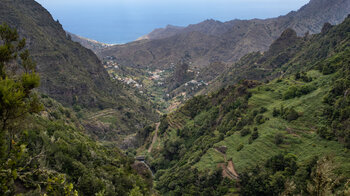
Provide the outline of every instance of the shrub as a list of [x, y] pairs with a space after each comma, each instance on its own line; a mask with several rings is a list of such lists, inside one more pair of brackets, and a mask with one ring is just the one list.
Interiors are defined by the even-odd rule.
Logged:
[[244, 129], [242, 129], [241, 132], [240, 132], [242, 137], [243, 137], [250, 134], [251, 133], [250, 129], [246, 128]]
[[244, 145], [241, 143], [240, 143], [236, 150], [239, 152], [240, 151], [244, 148]]
[[82, 107], [81, 109], [81, 106], [77, 105], [74, 105], [73, 108], [74, 111], [77, 112], [81, 111]]
[[255, 122], [258, 124], [263, 124], [265, 121], [265, 119], [263, 115], [257, 115], [255, 118]]
[[288, 122], [298, 119], [300, 117], [299, 113], [293, 108], [284, 108], [282, 105], [280, 110], [279, 110], [275, 108], [273, 110], [273, 116], [276, 117], [280, 115], [284, 119], [290, 121]]
[[260, 113], [265, 113], [267, 110], [267, 108], [263, 107], [260, 108]]
[[328, 140], [333, 138], [334, 137], [334, 133], [330, 131], [327, 127], [321, 126], [323, 127], [320, 127], [317, 131], [317, 132], [320, 136], [321, 137], [325, 139], [329, 139]]
[[312, 80], [312, 78], [307, 76], [308, 75], [304, 72], [299, 73], [301, 72], [297, 72], [295, 75], [295, 80], [300, 80], [304, 82], [311, 82]]
[[281, 144], [284, 142], [284, 135], [280, 133], [279, 133], [275, 135], [274, 141], [276, 145], [280, 145]]
[[159, 131], [161, 134], [165, 132], [169, 125], [168, 123], [167, 116], [166, 114], [162, 116], [160, 121], [159, 130]]
[[259, 136], [259, 135], [258, 131], [254, 131], [251, 136], [252, 140], [256, 140]]
[[259, 113], [259, 111], [257, 110], [253, 110], [253, 113], [252, 114], [254, 117], [258, 115]]
[[185, 103], [183, 107], [182, 108], [183, 113], [193, 118], [202, 111], [206, 109], [204, 108], [207, 108], [209, 103], [208, 99], [204, 96], [198, 96], [194, 97]]
[[294, 108], [290, 108], [286, 113], [284, 118], [288, 121], [290, 122], [291, 121], [298, 119], [299, 115], [295, 110]]
[[291, 99], [297, 97], [301, 97], [299, 96], [305, 95], [315, 90], [317, 88], [313, 85], [303, 85], [301, 86], [293, 86], [289, 87], [289, 89], [283, 94], [283, 98], [284, 100]]
[[249, 144], [252, 144], [253, 142], [253, 140], [251, 136], [248, 141]]
[[280, 111], [276, 108], [274, 108], [273, 111], [272, 115], [274, 116], [272, 117], [276, 117], [280, 115]]

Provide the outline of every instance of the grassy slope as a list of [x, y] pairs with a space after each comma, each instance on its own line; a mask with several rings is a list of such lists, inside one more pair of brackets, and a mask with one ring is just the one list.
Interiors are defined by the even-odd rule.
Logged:
[[[208, 96], [204, 96], [203, 100], [208, 102], [207, 106], [196, 112], [190, 118], [189, 113], [198, 107], [198, 102], [193, 99], [187, 102], [183, 107], [168, 115], [166, 119], [167, 123], [161, 123], [160, 127], [168, 123], [169, 127], [159, 134], [159, 139], [149, 157], [149, 161], [153, 167], [159, 170], [156, 175], [156, 186], [164, 193], [179, 193], [178, 187], [185, 186], [184, 191], [191, 191], [190, 183], [196, 182], [185, 180], [194, 179], [190, 176], [183, 177], [184, 170], [193, 172], [195, 167], [203, 174], [207, 174], [208, 170], [214, 171], [218, 163], [224, 163], [224, 156], [217, 152], [213, 147], [228, 146], [227, 155], [228, 159], [232, 158], [237, 171], [241, 173], [258, 164], [262, 164], [273, 156], [285, 152], [294, 154], [298, 157], [297, 161], [301, 164], [315, 156], [333, 155], [337, 164], [337, 173], [350, 177], [350, 152], [344, 146], [340, 137], [340, 143], [336, 137], [332, 140], [323, 139], [317, 134], [317, 130], [324, 125], [329, 126], [329, 120], [324, 114], [324, 108], [330, 108], [323, 101], [326, 94], [331, 92], [344, 69], [348, 69], [349, 55], [348, 57], [350, 19], [348, 18], [340, 25], [325, 30], [319, 34], [299, 39], [299, 42], [291, 45], [285, 45], [276, 53], [252, 54], [253, 58], [246, 65], [243, 58], [243, 69], [260, 77], [269, 76], [282, 77], [248, 90], [252, 95], [247, 103], [242, 99], [245, 94], [239, 93], [241, 82], [235, 87], [230, 86]], [[279, 109], [282, 105], [286, 108], [294, 108], [301, 116], [296, 120], [290, 122], [279, 116], [274, 118], [272, 114], [274, 108]], [[292, 86], [296, 87], [307, 86], [315, 86], [314, 90], [301, 96], [285, 100], [283, 96]], [[250, 135], [241, 138], [241, 130], [255, 127], [259, 130], [259, 138], [249, 144]], [[269, 118], [262, 124], [255, 122], [254, 110], [259, 110], [262, 106], [268, 110], [263, 113], [264, 118]], [[308, 77], [313, 78], [310, 83], [303, 79], [296, 80], [294, 73], [306, 70]], [[279, 145], [274, 144], [276, 134], [282, 134], [285, 138], [283, 143]], [[238, 103], [247, 104], [247, 108], [243, 107], [234, 107]], [[243, 144], [243, 149], [237, 152], [237, 148]], [[346, 71], [342, 77], [349, 76]], [[259, 70], [265, 70], [261, 76]], [[338, 96], [344, 97], [344, 92]], [[344, 90], [349, 89], [347, 85]]]
[[[56, 185], [60, 191], [68, 183], [72, 183], [80, 195], [94, 195], [100, 192], [109, 195], [126, 195], [137, 185], [144, 194], [149, 194], [151, 183], [149, 178], [144, 178], [133, 169], [132, 165], [134, 160], [124, 155], [122, 151], [114, 147], [106, 147], [102, 144], [91, 139], [87, 134], [73, 110], [64, 107], [56, 101], [42, 94], [41, 101], [46, 108], [38, 115], [31, 115], [26, 119], [23, 127], [25, 130], [22, 137], [15, 139], [17, 143], [26, 145], [26, 150], [21, 160], [15, 168], [18, 169], [18, 178], [15, 184], [15, 189], [16, 193], [24, 193], [24, 195], [37, 195], [45, 193], [50, 185], [50, 179], [54, 179], [63, 173], [67, 182]], [[63, 193], [56, 193], [59, 195]]]
[[[259, 133], [259, 138], [251, 144], [247, 144], [249, 136], [242, 137], [237, 133], [214, 145], [217, 146], [228, 146], [227, 157], [232, 158], [239, 173], [240, 172], [259, 163], [263, 163], [269, 158], [281, 152], [289, 152], [295, 154], [300, 162], [304, 161], [314, 156], [323, 156], [329, 154], [334, 156], [340, 167], [340, 172], [350, 177], [350, 155], [349, 151], [336, 141], [330, 141], [320, 138], [316, 132], [318, 117], [314, 114], [318, 114], [323, 106], [322, 101], [323, 97], [329, 89], [327, 84], [334, 75], [323, 76], [318, 71], [310, 71], [309, 74], [318, 79], [312, 82], [319, 85], [318, 89], [307, 95], [288, 100], [282, 100], [281, 95], [290, 84], [301, 83], [290, 78], [278, 83], [274, 81], [266, 85], [258, 87], [252, 90], [253, 95], [249, 101], [249, 108], [255, 108], [266, 107], [268, 110], [264, 115], [271, 119], [262, 124], [257, 126]], [[203, 170], [209, 168], [215, 168], [217, 163], [222, 162], [223, 158], [217, 151], [211, 149], [202, 157], [200, 162], [195, 165], [198, 169]], [[303, 113], [301, 117], [295, 121], [289, 122], [278, 117], [272, 117], [273, 108], [280, 108], [281, 105], [288, 107], [294, 107], [298, 112]], [[277, 133], [281, 133], [285, 135], [287, 144], [277, 146], [274, 142], [274, 137]], [[237, 153], [237, 148], [240, 143], [244, 144], [244, 148]], [[273, 89], [267, 92], [267, 88]]]

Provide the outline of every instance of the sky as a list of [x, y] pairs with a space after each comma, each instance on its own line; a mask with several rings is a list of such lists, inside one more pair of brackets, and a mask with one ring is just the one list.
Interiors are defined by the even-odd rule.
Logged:
[[286, 14], [293, 10], [297, 10], [302, 6], [309, 2], [309, 0], [36, 0], [50, 12], [55, 20], [59, 20], [66, 30], [75, 34], [105, 43], [126, 43], [134, 40], [150, 32], [156, 28], [162, 28], [169, 24], [180, 26], [185, 26], [198, 23], [207, 19], [215, 19], [223, 22], [235, 19], [270, 18]]

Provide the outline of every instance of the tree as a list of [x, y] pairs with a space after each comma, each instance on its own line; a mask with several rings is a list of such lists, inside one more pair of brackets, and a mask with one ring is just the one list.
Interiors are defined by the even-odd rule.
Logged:
[[256, 140], [259, 136], [259, 134], [257, 130], [254, 130], [251, 136], [252, 140]]
[[276, 145], [279, 145], [283, 143], [284, 141], [284, 135], [280, 133], [277, 133], [275, 136], [274, 141]]
[[19, 39], [19, 35], [15, 29], [11, 29], [7, 24], [0, 25], [0, 36], [2, 45], [0, 45], [0, 126], [0, 135], [7, 139], [7, 143], [10, 145], [8, 151], [11, 151], [12, 145], [14, 142], [14, 137], [18, 130], [19, 120], [29, 113], [36, 113], [41, 110], [41, 106], [36, 95], [31, 91], [35, 88], [39, 86], [39, 76], [35, 72], [35, 64], [30, 57], [29, 52], [25, 47], [25, 39]]
[[308, 191], [311, 196], [322, 196], [331, 195], [332, 193], [333, 188], [339, 183], [340, 177], [335, 174], [334, 173], [335, 168], [336, 168], [333, 161], [330, 157], [324, 157], [318, 161], [316, 167], [316, 169], [311, 173], [312, 178], [311, 182], [308, 183], [307, 188]]
[[11, 29], [8, 25], [4, 24], [0, 26], [0, 194], [8, 193], [12, 191], [13, 184], [17, 177], [17, 164], [25, 151], [25, 145], [19, 143], [19, 137], [23, 124], [21, 121], [30, 113], [36, 113], [40, 111], [42, 107], [38, 100], [36, 94], [32, 92], [33, 89], [39, 86], [39, 76], [35, 72], [35, 64], [30, 57], [28, 50], [25, 49], [25, 39], [19, 39], [19, 35], [15, 29]]
[[143, 196], [142, 192], [141, 192], [139, 187], [137, 186], [136, 186], [130, 191], [129, 196]]

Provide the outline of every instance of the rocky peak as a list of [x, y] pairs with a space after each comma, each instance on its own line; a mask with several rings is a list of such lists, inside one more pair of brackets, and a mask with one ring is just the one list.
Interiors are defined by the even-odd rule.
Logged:
[[296, 31], [290, 28], [289, 28], [287, 29], [286, 29], [276, 41], [274, 41], [270, 47], [269, 53], [273, 53], [274, 54], [278, 53], [289, 47], [293, 44], [299, 39], [297, 35]]

